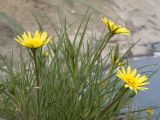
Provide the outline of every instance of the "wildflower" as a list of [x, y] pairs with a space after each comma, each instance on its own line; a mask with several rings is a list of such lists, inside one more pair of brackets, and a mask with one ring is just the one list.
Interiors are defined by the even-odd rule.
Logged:
[[43, 31], [45, 32], [41, 33], [38, 31], [36, 31], [34, 36], [33, 38], [30, 32], [28, 32], [28, 34], [25, 33], [25, 31], [22, 35], [22, 37], [18, 36], [16, 36], [18, 37], [14, 39], [23, 46], [33, 49], [41, 47], [45, 44], [46, 44], [50, 41], [51, 37], [47, 38], [47, 32]]
[[112, 21], [104, 17], [105, 18], [101, 18], [102, 21], [108, 29], [113, 35], [116, 34], [123, 34], [128, 36], [129, 34], [129, 30], [125, 27], [123, 27], [115, 25], [116, 24]]
[[48, 51], [45, 51], [41, 54], [46, 58], [48, 58], [49, 54]]
[[154, 114], [154, 110], [152, 108], [148, 108], [144, 111], [150, 116], [152, 116]]
[[137, 70], [135, 68], [132, 72], [131, 69], [131, 68], [132, 67], [128, 66], [127, 72], [123, 66], [121, 70], [119, 68], [117, 71], [116, 75], [117, 77], [125, 82], [125, 86], [123, 87], [127, 88], [131, 88], [130, 89], [135, 91], [136, 95], [137, 94], [137, 90], [144, 90], [149, 89], [142, 86], [149, 84], [149, 82], [146, 82], [147, 78], [146, 76], [140, 76], [140, 74], [136, 75]]

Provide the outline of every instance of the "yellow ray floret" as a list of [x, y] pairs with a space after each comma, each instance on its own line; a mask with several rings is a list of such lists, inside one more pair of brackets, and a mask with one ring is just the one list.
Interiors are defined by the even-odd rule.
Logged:
[[47, 32], [45, 32], [45, 31], [41, 33], [38, 31], [36, 31], [34, 36], [32, 37], [31, 33], [29, 31], [27, 35], [25, 32], [22, 34], [22, 37], [18, 36], [16, 37], [18, 38], [15, 38], [16, 41], [23, 46], [34, 49], [37, 48], [41, 47], [45, 44], [46, 44], [50, 41], [51, 37], [48, 38], [47, 36]]
[[125, 86], [123, 87], [127, 88], [131, 88], [130, 89], [135, 91], [137, 95], [137, 91], [140, 90], [144, 90], [149, 89], [142, 86], [146, 85], [150, 83], [146, 81], [149, 79], [145, 76], [141, 76], [140, 74], [136, 75], [137, 71], [135, 68], [132, 72], [131, 69], [131, 68], [129, 65], [126, 71], [124, 67], [123, 67], [120, 69], [118, 69], [116, 75], [117, 77], [125, 82]]
[[113, 34], [123, 34], [128, 36], [130, 34], [128, 29], [125, 27], [123, 27], [115, 25], [115, 23], [108, 19], [104, 17], [105, 18], [101, 18], [102, 21], [109, 31]]

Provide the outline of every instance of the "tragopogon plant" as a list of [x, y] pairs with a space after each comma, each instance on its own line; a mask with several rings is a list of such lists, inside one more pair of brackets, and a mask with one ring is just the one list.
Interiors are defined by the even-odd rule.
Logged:
[[[102, 21], [110, 32], [104, 33], [96, 42], [95, 46], [92, 40], [90, 41], [84, 42], [89, 18], [85, 15], [80, 24], [73, 40], [71, 40], [68, 34], [69, 27], [68, 27], [65, 19], [63, 23], [61, 32], [59, 32], [50, 19], [51, 24], [58, 35], [53, 35], [57, 40], [53, 42], [52, 38], [47, 36], [47, 32], [43, 31], [36, 31], [34, 36], [29, 32], [17, 37], [16, 40], [20, 45], [25, 46], [28, 50], [28, 54], [24, 56], [21, 54], [17, 65], [13, 66], [5, 62], [7, 69], [2, 69], [6, 74], [0, 78], [0, 117], [9, 120], [114, 120], [122, 117], [122, 112], [124, 113], [126, 107], [137, 93], [141, 90], [145, 90], [144, 86], [149, 83], [146, 75], [136, 75], [137, 70], [135, 68], [132, 72], [130, 66], [126, 63], [124, 58], [127, 52], [123, 55], [119, 54], [119, 45], [117, 42], [114, 47], [102, 57], [102, 52], [105, 47], [109, 47], [110, 40], [117, 34], [129, 35], [129, 30], [125, 27], [118, 26], [106, 18], [102, 18]], [[45, 44], [46, 48], [42, 49]], [[104, 66], [108, 66], [106, 70]], [[86, 18], [87, 22], [84, 22]]]

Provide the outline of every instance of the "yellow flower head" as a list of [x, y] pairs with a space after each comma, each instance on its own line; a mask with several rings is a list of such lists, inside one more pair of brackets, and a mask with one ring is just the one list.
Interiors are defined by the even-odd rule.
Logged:
[[125, 82], [125, 88], [130, 88], [130, 89], [135, 91], [136, 95], [137, 94], [137, 90], [144, 90], [149, 89], [142, 86], [149, 84], [149, 82], [146, 82], [147, 78], [146, 76], [140, 76], [140, 74], [136, 75], [137, 70], [135, 68], [132, 72], [131, 69], [131, 67], [129, 66], [128, 65], [127, 72], [123, 66], [120, 71], [120, 69], [118, 69], [116, 75], [117, 77]]
[[47, 38], [47, 32], [45, 32], [45, 31], [41, 33], [38, 31], [36, 31], [34, 36], [33, 38], [30, 32], [28, 32], [28, 34], [25, 33], [25, 31], [22, 35], [22, 37], [18, 36], [16, 36], [18, 37], [14, 39], [23, 46], [33, 49], [38, 48], [44, 45], [45, 44], [46, 44], [50, 41], [51, 37]]
[[150, 116], [152, 116], [154, 114], [154, 110], [152, 108], [148, 108], [144, 111]]
[[101, 18], [102, 21], [108, 29], [113, 35], [116, 34], [123, 34], [128, 36], [129, 34], [129, 30], [125, 27], [123, 27], [115, 25], [116, 24], [112, 21], [104, 17], [105, 18]]
[[49, 57], [49, 52], [48, 51], [44, 51], [42, 54], [45, 58]]

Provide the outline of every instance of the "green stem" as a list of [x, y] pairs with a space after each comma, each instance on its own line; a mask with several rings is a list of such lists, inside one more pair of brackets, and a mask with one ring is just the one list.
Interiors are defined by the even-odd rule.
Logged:
[[40, 120], [40, 95], [39, 91], [40, 83], [39, 73], [37, 64], [36, 55], [36, 49], [35, 49], [31, 51], [33, 52], [33, 58], [35, 66], [35, 70], [36, 80], [36, 84], [37, 98], [37, 105], [38, 117], [37, 115], [38, 120]]
[[[89, 71], [91, 70], [92, 66], [96, 61], [101, 54], [104, 49], [109, 42], [110, 40], [113, 36], [114, 35], [110, 32], [108, 33], [104, 36], [104, 39], [103, 37], [101, 42], [93, 53], [96, 55], [93, 56], [93, 60], [92, 60], [90, 65], [89, 66], [87, 71]], [[87, 72], [87, 73], [88, 73], [89, 72]]]
[[20, 106], [20, 111], [19, 112], [20, 118], [18, 119], [23, 120], [24, 120], [24, 118], [23, 107], [19, 104], [14, 95], [11, 94], [6, 92], [3, 90], [2, 92], [8, 96], [9, 98], [13, 100], [18, 107], [19, 108]]
[[118, 101], [126, 92], [128, 89], [126, 89], [121, 93], [123, 94], [121, 94], [115, 99], [107, 106], [102, 110], [100, 115], [103, 115], [106, 111], [110, 109], [111, 106], [112, 108], [112, 105]]

